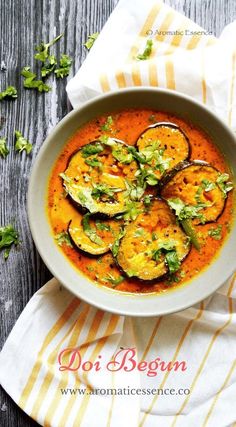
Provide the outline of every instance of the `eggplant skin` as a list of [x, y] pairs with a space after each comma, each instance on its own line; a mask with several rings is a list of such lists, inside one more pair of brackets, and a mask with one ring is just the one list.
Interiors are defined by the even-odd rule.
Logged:
[[149, 126], [143, 131], [138, 138], [136, 142], [136, 145], [140, 153], [145, 149], [150, 146], [155, 142], [159, 143], [158, 144], [158, 149], [163, 150], [162, 156], [164, 161], [167, 161], [167, 163], [164, 170], [157, 167], [155, 170], [155, 159], [151, 163], [149, 162], [145, 167], [149, 169], [151, 165], [154, 169], [154, 172], [157, 178], [160, 179], [167, 173], [174, 168], [180, 163], [189, 159], [191, 149], [188, 137], [187, 136], [180, 127], [173, 123], [167, 122], [159, 122]]
[[[200, 161], [194, 161], [189, 163], [184, 163], [181, 165], [165, 179], [162, 185], [161, 196], [166, 200], [177, 198], [181, 200], [187, 205], [197, 206], [200, 203], [209, 204], [209, 206], [202, 208], [199, 212], [204, 216], [204, 223], [213, 222], [217, 220], [224, 210], [226, 199], [223, 192], [217, 184], [217, 179], [220, 173], [215, 167], [208, 163]], [[195, 218], [192, 222], [196, 225], [200, 224], [203, 222], [201, 218]], [[215, 187], [210, 190], [205, 187], [204, 189], [204, 183], [211, 183]]]
[[[128, 152], [127, 145], [121, 141], [111, 138], [114, 142], [113, 146], [107, 145], [97, 140], [85, 145], [71, 155], [65, 172], [61, 176], [63, 180], [63, 185], [70, 198], [77, 206], [86, 210], [93, 214], [102, 214], [108, 217], [112, 217], [126, 210], [126, 195], [127, 189], [126, 184], [126, 180], [132, 183], [136, 178], [135, 174], [138, 169], [137, 163]], [[128, 164], [117, 159], [121, 155], [127, 156]], [[93, 149], [100, 146], [102, 149], [96, 153]], [[90, 153], [84, 151], [86, 147], [92, 148]], [[116, 156], [114, 158], [114, 151]]]
[[95, 232], [98, 239], [99, 244], [91, 240], [84, 230], [82, 222], [83, 217], [78, 214], [69, 222], [68, 227], [68, 233], [73, 244], [76, 248], [87, 254], [95, 256], [101, 255], [107, 253], [111, 248], [115, 240], [119, 233], [120, 229], [120, 222], [116, 220], [99, 221], [99, 223], [106, 227], [108, 229], [100, 230], [96, 227], [96, 218], [90, 218], [89, 221], [91, 229]]
[[122, 271], [129, 277], [134, 277], [144, 281], [150, 281], [162, 278], [169, 273], [164, 253], [156, 261], [153, 256], [155, 251], [162, 247], [163, 244], [173, 244], [177, 253], [179, 261], [182, 262], [189, 253], [191, 246], [188, 238], [180, 226], [176, 222], [175, 216], [165, 201], [161, 199], [154, 199], [149, 211], [144, 209], [138, 216], [136, 220], [126, 226], [125, 235], [121, 240], [116, 260]]

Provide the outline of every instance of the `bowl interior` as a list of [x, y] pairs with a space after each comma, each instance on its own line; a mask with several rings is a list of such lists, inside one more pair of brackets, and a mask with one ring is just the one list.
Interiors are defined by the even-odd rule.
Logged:
[[102, 309], [120, 314], [136, 316], [152, 316], [161, 315], [184, 309], [207, 297], [228, 279], [235, 269], [236, 262], [234, 254], [234, 246], [236, 239], [236, 230], [235, 221], [228, 238], [215, 261], [203, 272], [188, 283], [163, 294], [135, 295], [114, 291], [104, 287], [98, 286], [91, 282], [72, 266], [55, 243], [47, 215], [46, 207], [48, 180], [53, 166], [63, 147], [67, 141], [79, 127], [99, 115], [129, 108], [148, 108], [171, 113], [180, 116], [206, 131], [225, 156], [231, 167], [234, 176], [236, 176], [236, 143], [234, 135], [230, 129], [206, 107], [186, 96], [165, 90], [148, 88], [132, 88], [110, 93], [88, 102], [81, 108], [68, 114], [56, 127], [44, 143], [38, 155], [31, 174], [28, 195], [28, 213], [31, 231], [38, 250], [45, 263], [54, 276], [65, 286], [78, 297]]

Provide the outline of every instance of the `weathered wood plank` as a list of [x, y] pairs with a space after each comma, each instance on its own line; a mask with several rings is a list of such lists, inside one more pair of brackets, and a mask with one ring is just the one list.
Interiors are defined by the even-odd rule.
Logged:
[[[27, 302], [36, 290], [48, 280], [50, 274], [42, 262], [34, 246], [29, 230], [26, 212], [26, 193], [30, 168], [44, 139], [57, 122], [69, 111], [65, 91], [66, 79], [53, 84], [53, 89], [51, 93], [43, 95], [23, 90], [20, 74], [21, 68], [26, 65], [33, 66], [33, 47], [42, 40], [48, 41], [58, 34], [64, 31], [65, 35], [54, 52], [69, 53], [74, 59], [72, 74], [79, 68], [87, 53], [82, 44], [90, 33], [100, 30], [117, 2], [117, 0], [17, 0], [0, 0], [0, 64], [3, 59], [7, 65], [6, 73], [0, 71], [0, 89], [9, 84], [16, 85], [19, 89], [19, 96], [17, 101], [0, 103], [0, 118], [5, 119], [4, 127], [0, 130], [0, 135], [7, 135], [9, 148], [14, 146], [13, 133], [15, 129], [19, 129], [35, 145], [31, 156], [15, 154], [12, 150], [6, 160], [0, 159], [0, 174], [1, 178], [0, 195], [0, 224], [5, 225], [11, 222], [15, 223], [20, 233], [22, 243], [19, 248], [12, 250], [7, 263], [0, 257], [1, 344], [2, 345]], [[219, 35], [225, 25], [236, 18], [236, 2], [232, 0], [166, 0], [166, 3], [183, 13], [214, 34]], [[0, 410], [0, 425], [8, 427], [27, 427], [36, 425], [12, 401], [5, 392], [1, 391]]]

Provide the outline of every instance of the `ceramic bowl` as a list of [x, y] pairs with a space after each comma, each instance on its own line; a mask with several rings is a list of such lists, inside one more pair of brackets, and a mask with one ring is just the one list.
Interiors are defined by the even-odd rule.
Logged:
[[37, 248], [43, 260], [53, 275], [71, 292], [83, 300], [101, 309], [115, 313], [133, 316], [158, 316], [182, 310], [204, 299], [217, 290], [230, 276], [236, 268], [235, 246], [236, 240], [236, 226], [235, 221], [226, 241], [217, 257], [208, 268], [189, 282], [172, 290], [159, 294], [140, 294], [136, 295], [119, 292], [94, 284], [73, 267], [58, 247], [53, 237], [46, 210], [47, 188], [51, 170], [63, 147], [71, 136], [84, 124], [97, 116], [107, 113], [128, 108], [148, 108], [161, 111], [165, 111], [180, 116], [206, 131], [225, 156], [232, 170], [234, 176], [236, 176], [236, 142], [234, 134], [224, 122], [203, 105], [189, 97], [176, 92], [160, 89], [140, 87], [121, 90], [97, 97], [86, 103], [80, 108], [69, 113], [55, 128], [47, 138], [39, 152], [31, 173], [28, 195], [28, 217], [33, 238]]

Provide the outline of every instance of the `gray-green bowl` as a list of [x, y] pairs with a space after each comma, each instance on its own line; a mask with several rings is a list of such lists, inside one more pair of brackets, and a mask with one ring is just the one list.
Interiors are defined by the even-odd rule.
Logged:
[[190, 121], [207, 132], [228, 160], [234, 176], [236, 176], [236, 141], [233, 133], [226, 124], [202, 104], [187, 96], [171, 91], [146, 87], [141, 87], [116, 91], [96, 98], [86, 103], [80, 108], [69, 113], [55, 128], [45, 141], [38, 155], [31, 174], [28, 193], [28, 217], [33, 238], [37, 248], [44, 262], [55, 277], [70, 291], [83, 300], [101, 309], [119, 314], [134, 316], [158, 316], [185, 309], [204, 299], [214, 292], [232, 275], [236, 268], [235, 248], [236, 244], [236, 226], [235, 221], [228, 238], [217, 257], [208, 268], [188, 283], [165, 293], [146, 295], [142, 294], [134, 295], [120, 292], [96, 285], [90, 281], [72, 266], [55, 243], [47, 215], [46, 207], [48, 180], [53, 166], [63, 147], [71, 136], [84, 124], [99, 115], [128, 108], [148, 108], [172, 113]]

